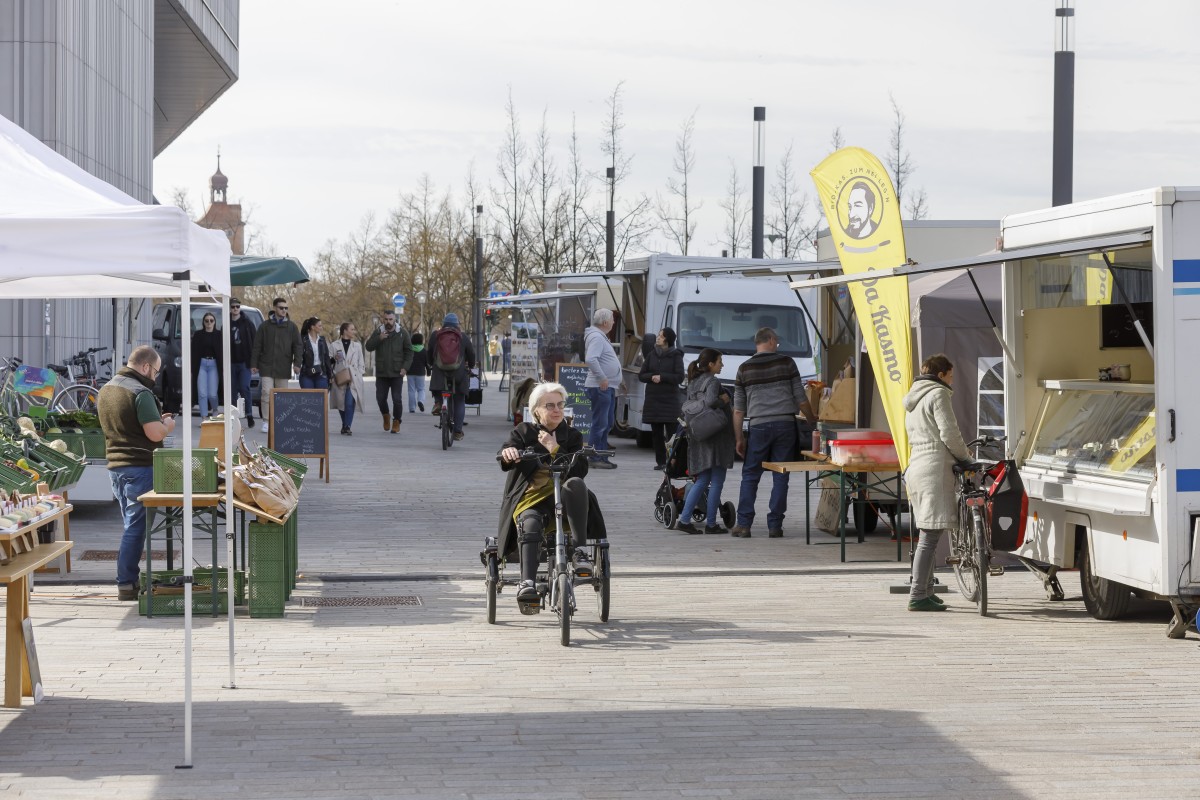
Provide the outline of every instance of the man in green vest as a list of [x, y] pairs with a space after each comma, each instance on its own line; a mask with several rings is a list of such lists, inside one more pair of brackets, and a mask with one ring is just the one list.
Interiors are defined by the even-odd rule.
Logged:
[[140, 565], [145, 541], [145, 506], [137, 499], [153, 488], [153, 452], [176, 427], [173, 415], [163, 413], [153, 390], [156, 376], [161, 372], [161, 359], [152, 347], [143, 345], [132, 350], [126, 365], [98, 393], [97, 411], [106, 442], [106, 452], [111, 485], [123, 517], [124, 531], [118, 552], [117, 569], [118, 600], [135, 602], [138, 598]]

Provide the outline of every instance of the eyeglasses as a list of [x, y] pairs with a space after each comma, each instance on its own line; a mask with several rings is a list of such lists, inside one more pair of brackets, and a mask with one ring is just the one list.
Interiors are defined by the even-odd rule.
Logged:
[[211, 318], [205, 318], [203, 321], [204, 324], [214, 324], [215, 326], [215, 319]]
[[276, 306], [276, 310], [285, 312], [289, 310], [290, 309], [286, 306]]
[[150, 366], [151, 373], [148, 377], [152, 380], [162, 371], [161, 367]]
[[556, 403], [546, 403], [542, 404], [542, 407], [547, 409], [560, 410], [564, 409], [566, 406], [566, 402], [558, 402]]
[[236, 304], [234, 304], [230, 306], [231, 310], [241, 309], [241, 306]]

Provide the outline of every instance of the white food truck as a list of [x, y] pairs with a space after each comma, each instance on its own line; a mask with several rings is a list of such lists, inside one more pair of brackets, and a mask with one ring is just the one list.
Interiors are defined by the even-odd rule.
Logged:
[[[618, 309], [627, 335], [622, 335], [617, 349], [624, 369], [625, 392], [617, 394], [616, 432], [636, 435], [642, 445], [649, 446], [650, 427], [641, 420], [645, 386], [638, 379], [643, 334], [671, 327], [678, 335], [677, 345], [685, 352], [685, 368], [706, 347], [718, 348], [724, 355], [724, 367], [719, 379], [731, 385], [741, 363], [755, 353], [754, 332], [763, 327], [773, 327], [780, 336], [780, 352], [793, 357], [803, 378], [816, 377], [818, 352], [815, 324], [816, 291], [805, 289], [798, 293], [789, 288], [788, 276], [800, 277], [811, 272], [811, 264], [800, 262], [697, 257], [657, 254], [625, 261], [615, 272], [548, 275], [544, 278], [547, 291], [595, 291], [595, 306]], [[767, 265], [779, 270], [778, 278], [749, 280], [728, 273], [731, 268]]]

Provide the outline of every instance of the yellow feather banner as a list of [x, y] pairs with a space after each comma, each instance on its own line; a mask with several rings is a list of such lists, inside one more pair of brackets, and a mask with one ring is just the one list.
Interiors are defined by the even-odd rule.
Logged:
[[[907, 262], [899, 205], [891, 182], [883, 165], [867, 150], [852, 147], [839, 150], [822, 161], [811, 173], [823, 206], [844, 275], [851, 275], [903, 265]], [[909, 451], [902, 400], [912, 385], [911, 327], [907, 276], [849, 282], [848, 286], [882, 400], [901, 466], [907, 468]]]

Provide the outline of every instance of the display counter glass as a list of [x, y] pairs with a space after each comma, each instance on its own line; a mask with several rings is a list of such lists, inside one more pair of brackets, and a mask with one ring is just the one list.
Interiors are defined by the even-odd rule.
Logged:
[[1025, 464], [1052, 472], [1151, 483], [1155, 473], [1155, 398], [1153, 385], [1118, 382], [1064, 380], [1040, 382], [1044, 392]]

